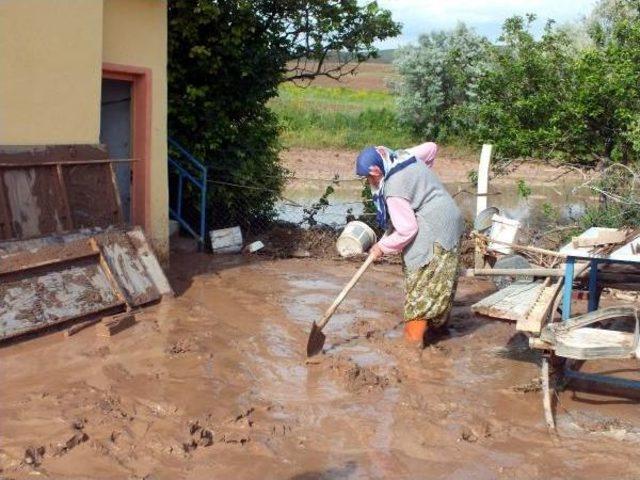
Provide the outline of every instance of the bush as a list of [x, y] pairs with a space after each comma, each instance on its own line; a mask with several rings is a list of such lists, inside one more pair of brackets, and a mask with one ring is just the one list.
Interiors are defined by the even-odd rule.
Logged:
[[478, 98], [479, 81], [487, 68], [486, 59], [490, 43], [460, 22], [456, 28], [451, 31], [436, 32], [421, 36], [417, 46], [402, 47], [397, 54], [396, 63], [401, 79], [394, 87], [397, 93], [400, 118], [422, 137], [443, 140], [453, 137], [464, 137], [474, 126], [473, 117], [469, 115], [471, 106]]

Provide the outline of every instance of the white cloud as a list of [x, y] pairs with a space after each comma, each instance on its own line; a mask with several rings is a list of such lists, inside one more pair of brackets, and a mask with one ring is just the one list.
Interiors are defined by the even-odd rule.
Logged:
[[381, 43], [379, 48], [392, 48], [405, 43], [414, 42], [420, 34], [434, 30], [452, 28], [459, 20], [473, 27], [480, 33], [494, 39], [498, 36], [503, 22], [507, 18], [515, 14], [535, 13], [540, 20], [536, 28], [540, 31], [546, 19], [552, 18], [560, 23], [577, 20], [588, 14], [597, 0], [434, 0], [377, 0], [380, 6], [392, 11], [394, 19], [403, 23], [402, 36]]

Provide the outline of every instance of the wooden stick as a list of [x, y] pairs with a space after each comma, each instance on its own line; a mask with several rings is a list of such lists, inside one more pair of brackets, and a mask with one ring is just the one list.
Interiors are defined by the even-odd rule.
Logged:
[[469, 277], [480, 276], [525, 276], [548, 277], [559, 277], [564, 276], [565, 272], [564, 269], [548, 268], [536, 268], [510, 269], [506, 268], [502, 269], [498, 268], [499, 269], [467, 269], [464, 275]]
[[0, 168], [30, 168], [46, 166], [51, 166], [64, 165], [68, 166], [75, 165], [100, 164], [111, 163], [134, 163], [140, 161], [137, 159], [103, 159], [99, 160], [85, 160], [61, 161], [31, 162], [27, 161], [18, 164], [10, 163], [0, 163]]
[[349, 282], [340, 293], [333, 303], [325, 313], [321, 321], [316, 325], [321, 331], [333, 314], [349, 292], [357, 282], [374, 260], [373, 256], [369, 255], [363, 264], [354, 275]]
[[99, 257], [99, 261], [100, 265], [108, 280], [111, 285], [112, 289], [120, 301], [125, 303], [127, 312], [128, 311], [132, 310], [124, 294], [103, 255], [101, 249], [96, 240], [94, 236], [89, 239], [93, 249], [98, 253]]
[[487, 236], [473, 231], [472, 235], [487, 241], [491, 243], [495, 243], [512, 247], [513, 249], [518, 250], [545, 255], [552, 256], [559, 258], [567, 258], [568, 255], [560, 252], [529, 246], [525, 246], [504, 241], [494, 240]]

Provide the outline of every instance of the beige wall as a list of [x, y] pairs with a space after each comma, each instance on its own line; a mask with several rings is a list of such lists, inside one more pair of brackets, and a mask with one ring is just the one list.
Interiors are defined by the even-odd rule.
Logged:
[[166, 71], [167, 57], [167, 30], [166, 11], [167, 5], [165, 0], [104, 0], [103, 37], [103, 62], [150, 68], [152, 73], [151, 177], [150, 182], [150, 225], [147, 229], [147, 234], [160, 257], [166, 259], [168, 255], [168, 191], [167, 168], [167, 87]]
[[93, 0], [0, 0], [0, 144], [15, 144], [98, 143], [99, 134], [102, 43], [102, 2]]

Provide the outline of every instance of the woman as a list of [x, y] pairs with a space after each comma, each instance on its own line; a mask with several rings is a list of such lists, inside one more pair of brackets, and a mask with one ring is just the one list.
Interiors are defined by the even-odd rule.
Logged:
[[[386, 232], [382, 239], [372, 247], [370, 253], [376, 259], [391, 253], [402, 252], [406, 295], [404, 310], [404, 332], [406, 340], [423, 346], [427, 328], [441, 328], [448, 320], [457, 284], [459, 260], [459, 242], [464, 229], [464, 222], [461, 212], [434, 172], [429, 167], [435, 158], [436, 144], [424, 144], [409, 150], [392, 151], [385, 147], [370, 147], [363, 150], [356, 160], [356, 175], [368, 178], [376, 206], [378, 223]], [[425, 156], [425, 151], [433, 154]]]

